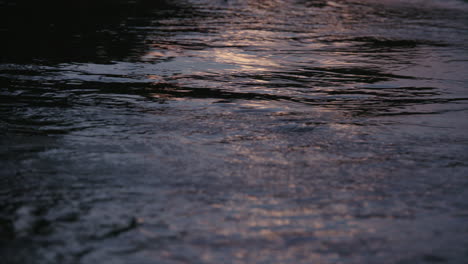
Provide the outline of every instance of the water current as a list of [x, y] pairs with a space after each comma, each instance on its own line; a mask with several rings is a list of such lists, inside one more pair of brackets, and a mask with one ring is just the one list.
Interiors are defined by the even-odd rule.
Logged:
[[1, 264], [101, 263], [164, 264], [189, 263], [289, 263], [293, 264], [336, 263], [468, 263], [468, 2], [455, 0], [235, 0], [57, 1], [0, 0], [0, 248]]

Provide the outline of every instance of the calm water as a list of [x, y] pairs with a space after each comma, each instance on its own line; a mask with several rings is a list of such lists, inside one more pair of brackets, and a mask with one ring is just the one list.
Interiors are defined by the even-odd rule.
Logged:
[[0, 255], [4, 264], [80, 264], [281, 263], [299, 264], [324, 263], [468, 263], [468, 2], [453, 0], [315, 0], [276, 0], [96, 1], [20, 1], [1, 0], [0, 13]]

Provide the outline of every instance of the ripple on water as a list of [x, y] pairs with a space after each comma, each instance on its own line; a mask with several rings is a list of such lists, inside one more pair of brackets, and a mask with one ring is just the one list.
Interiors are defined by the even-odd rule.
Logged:
[[468, 30], [465, 1], [385, 1], [363, 0], [343, 1], [261, 0], [107, 1], [66, 3], [50, 0], [40, 2], [0, 0], [0, 109], [0, 254], [7, 263], [312, 263], [423, 263], [436, 262], [459, 263], [466, 259], [467, 237], [467, 106], [466, 75]]

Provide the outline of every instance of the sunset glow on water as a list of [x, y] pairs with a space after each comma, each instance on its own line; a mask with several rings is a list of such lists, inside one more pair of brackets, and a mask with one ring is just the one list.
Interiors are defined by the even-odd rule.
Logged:
[[84, 1], [66, 4], [59, 1], [0, 0], [0, 254], [2, 264], [181, 263], [266, 263], [317, 264], [352, 263], [465, 263], [468, 257], [468, 2], [456, 0], [335, 0], [204, 0]]

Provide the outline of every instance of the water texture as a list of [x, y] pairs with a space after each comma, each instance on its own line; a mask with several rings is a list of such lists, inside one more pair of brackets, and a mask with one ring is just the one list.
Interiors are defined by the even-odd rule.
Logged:
[[468, 5], [467, 1], [443, 0], [235, 0], [57, 1], [1, 0], [0, 11], [0, 256], [4, 264], [121, 263], [143, 264], [218, 263], [324, 263], [468, 263]]

